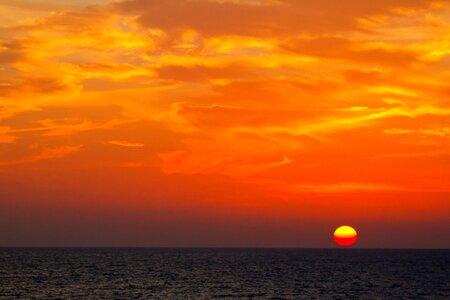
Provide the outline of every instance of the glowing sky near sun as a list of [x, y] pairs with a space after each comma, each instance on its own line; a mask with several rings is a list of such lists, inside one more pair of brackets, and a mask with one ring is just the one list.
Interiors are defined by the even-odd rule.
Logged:
[[419, 0], [339, 1], [273, 0], [143, 0], [109, 1], [0, 0], [0, 245], [154, 245], [265, 246], [330, 246], [329, 231], [343, 223], [355, 224], [362, 236], [358, 246], [392, 246], [449, 247], [450, 201], [450, 1]]

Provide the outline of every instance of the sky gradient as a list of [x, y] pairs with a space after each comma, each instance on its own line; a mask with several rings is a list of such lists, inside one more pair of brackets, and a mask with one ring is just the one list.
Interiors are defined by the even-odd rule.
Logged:
[[352, 225], [358, 231], [358, 247], [393, 247], [450, 248], [450, 2], [427, 0], [334, 1], [278, 0], [140, 0], [110, 1], [0, 0], [0, 197], [0, 246], [199, 246], [230, 247], [333, 247], [333, 230], [340, 225]]

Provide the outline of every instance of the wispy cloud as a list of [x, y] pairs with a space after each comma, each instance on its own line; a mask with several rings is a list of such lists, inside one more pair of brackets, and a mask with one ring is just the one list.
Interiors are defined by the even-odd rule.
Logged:
[[0, 166], [6, 166], [19, 165], [37, 162], [54, 159], [61, 158], [76, 152], [80, 151], [82, 144], [77, 146], [52, 147], [43, 146], [39, 148], [37, 152], [29, 156], [24, 157], [13, 160], [0, 160]]
[[115, 145], [125, 147], [143, 147], [146, 145], [141, 143], [136, 143], [125, 141], [109, 141], [106, 143], [113, 145]]

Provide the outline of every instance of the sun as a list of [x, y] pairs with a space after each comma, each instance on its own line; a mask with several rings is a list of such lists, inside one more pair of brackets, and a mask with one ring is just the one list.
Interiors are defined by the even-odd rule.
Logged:
[[341, 246], [351, 246], [356, 242], [358, 234], [354, 228], [350, 226], [345, 225], [337, 228], [334, 232], [334, 238], [337, 244]]

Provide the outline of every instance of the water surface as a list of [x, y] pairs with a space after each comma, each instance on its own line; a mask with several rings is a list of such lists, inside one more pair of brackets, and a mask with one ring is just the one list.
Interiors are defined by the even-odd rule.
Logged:
[[450, 250], [380, 250], [358, 249], [156, 249], [134, 248], [2, 248], [0, 252], [0, 299], [27, 298], [58, 298], [71, 299], [82, 298], [105, 299], [119, 298], [186, 299], [250, 299], [406, 299], [450, 299]]

